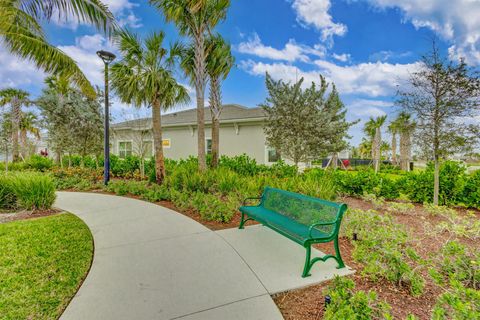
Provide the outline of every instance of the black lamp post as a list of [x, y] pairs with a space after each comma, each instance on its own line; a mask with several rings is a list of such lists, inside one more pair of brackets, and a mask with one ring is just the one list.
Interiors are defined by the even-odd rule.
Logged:
[[105, 65], [105, 112], [104, 135], [104, 184], [107, 185], [109, 181], [110, 177], [109, 173], [110, 171], [110, 159], [109, 155], [110, 151], [109, 144], [109, 106], [108, 73], [109, 75], [108, 68], [109, 64], [117, 57], [113, 53], [101, 50], [97, 51], [97, 55], [102, 59]]

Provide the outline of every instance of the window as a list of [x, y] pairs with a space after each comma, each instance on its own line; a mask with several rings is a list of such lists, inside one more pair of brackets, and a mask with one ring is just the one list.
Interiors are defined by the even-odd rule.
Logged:
[[153, 142], [151, 141], [143, 141], [143, 149], [142, 151], [144, 158], [151, 158], [153, 154]]
[[212, 140], [211, 138], [207, 138], [206, 141], [206, 152], [207, 154], [211, 154], [212, 152]]
[[118, 153], [120, 158], [125, 158], [132, 155], [132, 142], [126, 141], [120, 141], [118, 147]]
[[267, 151], [267, 162], [271, 163], [278, 162], [281, 158], [280, 159], [280, 154], [273, 148], [268, 148]]

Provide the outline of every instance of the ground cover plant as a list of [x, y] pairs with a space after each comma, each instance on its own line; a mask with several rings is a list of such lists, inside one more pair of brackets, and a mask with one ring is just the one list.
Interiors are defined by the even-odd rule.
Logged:
[[92, 235], [86, 225], [78, 218], [71, 214], [64, 213], [47, 217], [17, 221], [0, 224], [0, 289], [0, 319], [57, 319], [75, 293], [90, 267], [93, 251]]

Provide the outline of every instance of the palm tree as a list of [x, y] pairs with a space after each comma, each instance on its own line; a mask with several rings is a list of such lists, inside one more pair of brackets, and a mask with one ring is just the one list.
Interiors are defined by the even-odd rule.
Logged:
[[206, 62], [207, 54], [205, 40], [205, 34], [211, 34], [212, 30], [221, 20], [225, 19], [227, 10], [230, 5], [230, 0], [150, 0], [149, 2], [162, 11], [168, 21], [174, 22], [177, 26], [181, 34], [186, 35], [191, 38], [194, 48], [194, 75], [193, 80], [195, 84], [197, 104], [197, 120], [198, 156], [199, 168], [201, 171], [206, 170], [205, 137], [204, 98], [207, 77]]
[[393, 121], [389, 124], [388, 129], [392, 137], [391, 147], [392, 151], [392, 162], [393, 166], [398, 164], [397, 157], [397, 135], [399, 132], [400, 127], [399, 129], [398, 117], [397, 119]]
[[29, 93], [23, 90], [11, 88], [0, 90], [0, 106], [10, 105], [11, 109], [10, 114], [11, 119], [12, 141], [12, 158], [14, 162], [19, 160], [19, 131], [21, 119], [22, 109], [21, 111], [22, 105], [29, 104]]
[[400, 142], [400, 166], [402, 170], [409, 171], [410, 169], [409, 163], [411, 159], [411, 136], [416, 127], [416, 122], [412, 118], [411, 114], [405, 112], [401, 112], [398, 117], [397, 120], [399, 124]]
[[230, 45], [218, 34], [207, 39], [207, 48], [209, 48], [209, 53], [207, 59], [207, 71], [210, 81], [210, 94], [209, 101], [212, 120], [212, 167], [216, 167], [218, 165], [219, 155], [219, 141], [220, 117], [223, 107], [221, 97], [221, 80], [225, 80], [233, 66], [235, 60], [232, 54]]
[[28, 134], [33, 135], [38, 141], [40, 138], [40, 129], [36, 125], [38, 120], [36, 115], [31, 112], [23, 112], [21, 116], [19, 128], [20, 132], [21, 150], [22, 150], [21, 154], [23, 158], [27, 158], [29, 155], [28, 138]]
[[10, 52], [22, 58], [33, 61], [37, 66], [48, 73], [65, 75], [69, 77], [89, 96], [95, 96], [95, 92], [90, 83], [74, 61], [59, 49], [47, 41], [43, 28], [43, 22], [51, 19], [54, 14], [61, 19], [74, 17], [81, 22], [90, 24], [103, 31], [111, 32], [115, 27], [114, 17], [105, 5], [100, 0], [0, 0], [0, 39]]
[[367, 123], [365, 124], [364, 131], [371, 140], [372, 144], [372, 157], [374, 165], [375, 172], [378, 172], [380, 168], [381, 152], [381, 141], [382, 143], [381, 134], [381, 128], [386, 121], [387, 115], [383, 116], [380, 116], [376, 118], [371, 117]]
[[152, 120], [155, 155], [156, 183], [161, 184], [165, 176], [165, 170], [161, 121], [161, 110], [166, 110], [178, 103], [186, 103], [189, 99], [187, 91], [183, 86], [179, 85], [173, 76], [173, 66], [167, 49], [162, 47], [165, 36], [163, 32], [153, 33], [143, 41], [134, 33], [124, 30], [119, 33], [115, 38], [123, 57], [121, 61], [113, 65], [111, 69], [111, 81], [113, 89], [124, 103], [132, 104], [137, 107], [144, 105], [152, 107]]

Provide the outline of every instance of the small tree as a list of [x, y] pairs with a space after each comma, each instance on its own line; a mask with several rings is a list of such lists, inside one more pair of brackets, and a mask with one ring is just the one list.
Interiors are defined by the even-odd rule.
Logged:
[[409, 81], [409, 88], [400, 91], [397, 103], [404, 110], [412, 114], [417, 119], [417, 128], [415, 140], [422, 148], [428, 157], [434, 161], [434, 204], [438, 205], [439, 191], [439, 169], [441, 160], [456, 152], [460, 152], [470, 145], [475, 144], [478, 140], [478, 133], [479, 125], [469, 124], [464, 119], [474, 116], [479, 107], [480, 81], [478, 74], [468, 67], [464, 61], [455, 62], [447, 60], [441, 56], [435, 42], [432, 51], [423, 57], [421, 68], [412, 74]]
[[367, 123], [365, 124], [364, 131], [371, 140], [371, 148], [372, 156], [375, 172], [378, 172], [380, 168], [381, 152], [382, 140], [381, 133], [381, 129], [384, 124], [386, 120], [387, 116], [382, 116], [375, 118], [371, 117]]
[[293, 84], [273, 80], [267, 73], [266, 78], [266, 84], [269, 95], [262, 106], [267, 115], [267, 122], [264, 129], [266, 134], [267, 144], [272, 147], [284, 157], [293, 161], [297, 166], [299, 162], [305, 162], [320, 158], [321, 156], [345, 147], [341, 140], [347, 136], [347, 130], [353, 123], [346, 123], [343, 105], [339, 102], [335, 88], [332, 92], [329, 101], [324, 98], [328, 85], [325, 79], [321, 75], [319, 87], [314, 82], [308, 89], [302, 90], [303, 78]]

